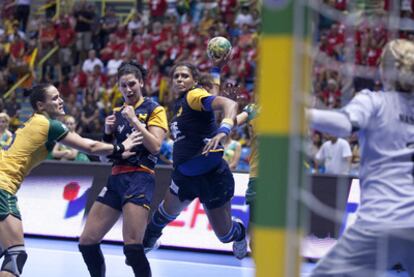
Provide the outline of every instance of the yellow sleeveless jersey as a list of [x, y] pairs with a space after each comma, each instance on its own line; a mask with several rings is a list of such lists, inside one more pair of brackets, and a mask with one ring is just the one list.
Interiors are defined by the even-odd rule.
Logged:
[[0, 155], [0, 189], [4, 190], [14, 195], [19, 188], [25, 176], [36, 166], [47, 157], [48, 152], [52, 150], [55, 143], [61, 139], [68, 133], [68, 129], [64, 124], [57, 120], [50, 119], [41, 114], [34, 114], [24, 125], [15, 132], [12, 142], [9, 146], [1, 150]]

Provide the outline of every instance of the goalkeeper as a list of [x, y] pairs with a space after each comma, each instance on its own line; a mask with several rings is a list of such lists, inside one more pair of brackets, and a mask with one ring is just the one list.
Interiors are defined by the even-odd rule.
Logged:
[[381, 76], [385, 92], [360, 91], [343, 109], [335, 111], [311, 109], [306, 111], [312, 128], [336, 136], [347, 137], [354, 131], [359, 132], [359, 141], [361, 149], [361, 166], [360, 170], [361, 200], [356, 222], [347, 230], [325, 257], [321, 259], [314, 269], [311, 276], [380, 276], [397, 263], [401, 263], [410, 276], [414, 276], [414, 256], [412, 252], [414, 248], [414, 179], [413, 174], [414, 156], [414, 45], [411, 41], [398, 39], [390, 41], [384, 48], [380, 64]]

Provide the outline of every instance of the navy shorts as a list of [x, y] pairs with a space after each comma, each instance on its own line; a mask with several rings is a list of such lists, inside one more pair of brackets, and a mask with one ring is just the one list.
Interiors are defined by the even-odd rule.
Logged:
[[123, 205], [130, 202], [144, 207], [150, 210], [150, 204], [152, 199], [155, 186], [155, 179], [154, 175], [146, 172], [132, 172], [128, 173], [124, 173], [116, 175], [111, 175], [108, 179], [107, 185], [103, 189], [96, 200], [115, 209], [122, 211]]
[[207, 209], [212, 209], [220, 207], [230, 200], [234, 194], [234, 187], [235, 185], [233, 175], [226, 162], [222, 160], [218, 167], [207, 173], [196, 176], [185, 176], [176, 169], [172, 172], [172, 181], [170, 187], [170, 192], [179, 197], [180, 201], [190, 200], [191, 201], [197, 197], [198, 197]]

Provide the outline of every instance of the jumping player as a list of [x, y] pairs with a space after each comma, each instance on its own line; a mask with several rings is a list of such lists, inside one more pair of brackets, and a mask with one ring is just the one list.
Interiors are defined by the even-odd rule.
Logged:
[[113, 159], [112, 173], [109, 178], [106, 186], [93, 205], [88, 215], [87, 220], [79, 241], [79, 249], [92, 277], [105, 277], [105, 264], [104, 257], [100, 248], [100, 243], [104, 236], [113, 226], [122, 213], [123, 219], [123, 229], [124, 251], [127, 264], [132, 267], [135, 276], [146, 277], [151, 276], [150, 266], [145, 254], [142, 243], [148, 217], [155, 184], [154, 169], [157, 159], [157, 155], [168, 128], [165, 109], [148, 98], [144, 98], [142, 93], [146, 73], [142, 66], [134, 62], [125, 62], [118, 68], [118, 85], [125, 102], [124, 106], [114, 110], [114, 114], [107, 117], [105, 121], [105, 131], [104, 140], [110, 142], [114, 140], [117, 142], [122, 141], [135, 130], [139, 131], [143, 137], [143, 144], [133, 149], [134, 155], [126, 159]]
[[[169, 190], [148, 225], [144, 240], [144, 247], [151, 249], [156, 245], [157, 239], [161, 236], [163, 228], [177, 217], [183, 209], [189, 205], [194, 198], [198, 197], [203, 205], [211, 225], [220, 242], [227, 243], [233, 242], [233, 251], [235, 256], [241, 260], [247, 253], [247, 245], [244, 225], [240, 220], [232, 219], [230, 201], [234, 194], [234, 181], [232, 173], [223, 158], [223, 148], [220, 143], [224, 138], [230, 134], [237, 112], [237, 103], [227, 98], [210, 94], [207, 90], [213, 87], [209, 79], [202, 77], [196, 67], [189, 63], [179, 63], [174, 66], [171, 71], [172, 90], [176, 98], [174, 116], [170, 125], [170, 129], [174, 138], [173, 167], [172, 180]], [[221, 110], [224, 116], [219, 128], [217, 127], [214, 114], [216, 110]]]
[[21, 215], [17, 205], [17, 199], [16, 194], [25, 176], [36, 166], [45, 159], [57, 141], [63, 144], [87, 153], [97, 155], [111, 155], [119, 158], [125, 150], [129, 150], [134, 146], [141, 143], [142, 137], [136, 132], [123, 142], [115, 145], [100, 142], [84, 138], [73, 132], [69, 132], [65, 125], [55, 119], [64, 115], [63, 102], [58, 90], [51, 84], [42, 84], [31, 88], [30, 101], [35, 113], [14, 135], [10, 145], [0, 151], [0, 245], [3, 250], [4, 260], [0, 270], [0, 276], [20, 276], [27, 258], [24, 242]]

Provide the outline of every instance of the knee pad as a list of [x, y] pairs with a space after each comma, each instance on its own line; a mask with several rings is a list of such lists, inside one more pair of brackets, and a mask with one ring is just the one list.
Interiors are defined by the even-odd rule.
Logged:
[[143, 245], [141, 244], [127, 244], [129, 245], [124, 245], [124, 253], [126, 257], [126, 261], [127, 265], [131, 266], [133, 270], [135, 276], [144, 277], [150, 277], [151, 273], [150, 266], [145, 254]]
[[11, 273], [15, 275], [16, 276], [20, 276], [23, 270], [23, 268], [28, 256], [25, 250], [25, 249], [24, 245], [17, 245], [9, 247], [5, 252], [4, 255], [4, 259], [3, 263], [1, 267], [1, 271], [6, 271]]
[[79, 249], [86, 264], [89, 272], [92, 277], [100, 277], [105, 276], [106, 268], [104, 257], [100, 247], [100, 244], [88, 245], [83, 245], [79, 244]]

